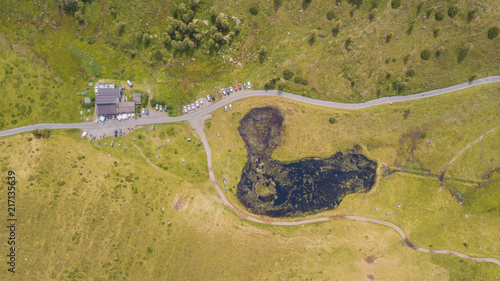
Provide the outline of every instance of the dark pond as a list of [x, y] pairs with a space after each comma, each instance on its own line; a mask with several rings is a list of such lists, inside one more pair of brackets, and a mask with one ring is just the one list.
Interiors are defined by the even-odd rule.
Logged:
[[345, 195], [356, 192], [368, 192], [375, 183], [377, 163], [358, 153], [356, 149], [347, 153], [338, 152], [326, 159], [314, 158], [306, 158], [295, 162], [285, 163], [271, 159], [272, 150], [280, 145], [284, 119], [278, 109], [270, 107], [252, 109], [240, 122], [239, 132], [245, 142], [248, 154], [248, 160], [242, 172], [241, 180], [238, 185], [237, 194], [241, 202], [253, 213], [275, 217], [298, 216], [335, 208]]

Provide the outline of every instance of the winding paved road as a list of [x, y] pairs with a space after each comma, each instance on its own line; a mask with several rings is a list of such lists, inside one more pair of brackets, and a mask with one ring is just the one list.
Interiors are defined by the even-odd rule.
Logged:
[[285, 92], [273, 90], [265, 91], [260, 90], [256, 91], [247, 91], [232, 95], [196, 112], [178, 117], [167, 117], [152, 119], [142, 119], [121, 121], [121, 122], [114, 120], [103, 123], [99, 122], [89, 123], [75, 123], [69, 124], [53, 123], [32, 125], [3, 131], [0, 132], [0, 137], [31, 131], [37, 129], [67, 129], [76, 128], [85, 130], [98, 129], [108, 129], [139, 126], [137, 125], [143, 125], [176, 122], [183, 121], [189, 121], [198, 134], [203, 144], [206, 151], [210, 178], [224, 205], [243, 218], [258, 223], [274, 225], [297, 225], [336, 220], [353, 220], [374, 223], [390, 227], [398, 232], [407, 246], [419, 252], [428, 253], [451, 254], [471, 261], [480, 262], [489, 262], [494, 263], [500, 266], [500, 260], [492, 258], [476, 258], [465, 255], [461, 253], [449, 250], [436, 250], [421, 248], [416, 246], [409, 241], [402, 229], [391, 223], [377, 219], [355, 216], [324, 217], [295, 221], [270, 221], [264, 220], [250, 216], [242, 212], [230, 203], [217, 183], [214, 176], [211, 158], [211, 150], [207, 140], [203, 129], [205, 119], [212, 117], [207, 114], [236, 100], [248, 97], [257, 96], [279, 96], [306, 103], [328, 107], [352, 109], [363, 108], [387, 103], [412, 100], [438, 95], [486, 83], [500, 82], [500, 76], [492, 76], [465, 83], [440, 89], [420, 93], [411, 95], [387, 97], [369, 101], [364, 103], [350, 104], [316, 100]]
[[281, 91], [273, 90], [263, 91], [265, 90], [246, 91], [235, 93], [214, 103], [207, 107], [189, 114], [177, 117], [168, 117], [145, 119], [146, 118], [125, 120], [125, 121], [110, 120], [106, 122], [76, 123], [48, 123], [33, 125], [0, 131], [0, 137], [31, 131], [37, 129], [68, 129], [75, 128], [85, 130], [115, 130], [113, 129], [132, 127], [142, 125], [166, 123], [194, 120], [199, 118], [217, 109], [237, 100], [249, 97], [260, 96], [278, 96], [310, 104], [334, 108], [355, 109], [364, 108], [387, 103], [412, 100], [439, 95], [463, 89], [482, 84], [489, 83], [500, 82], [500, 76], [492, 76], [488, 77], [456, 85], [448, 87], [424, 92], [410, 95], [386, 97], [373, 100], [362, 103], [356, 103], [350, 104], [317, 100]]

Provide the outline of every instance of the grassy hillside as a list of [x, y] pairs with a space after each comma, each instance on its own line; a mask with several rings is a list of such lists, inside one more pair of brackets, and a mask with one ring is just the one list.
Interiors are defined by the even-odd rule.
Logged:
[[[74, 131], [53, 131], [48, 139], [35, 139], [28, 133], [0, 139], [1, 172], [15, 171], [18, 183], [16, 204], [18, 223], [16, 238], [18, 243], [16, 275], [11, 275], [5, 270], [0, 271], [0, 278], [11, 280], [56, 279], [80, 280], [97, 279], [128, 280], [146, 279], [150, 280], [209, 279], [228, 280], [245, 279], [274, 280], [279, 278], [292, 280], [340, 278], [344, 280], [377, 279], [490, 279], [499, 274], [497, 265], [470, 263], [451, 256], [440, 256], [418, 253], [403, 245], [397, 233], [388, 228], [366, 223], [345, 221], [288, 227], [257, 225], [241, 219], [211, 198], [213, 188], [208, 181], [194, 184], [169, 172], [183, 165], [178, 162], [166, 171], [158, 170], [150, 166], [134, 146], [125, 149], [125, 144], [132, 141], [132, 134], [141, 134], [152, 141], [154, 134], [161, 134], [160, 128], [154, 131], [145, 128], [114, 140], [114, 147], [102, 143], [83, 141]], [[459, 250], [472, 254], [496, 256], [483, 248], [488, 239], [480, 243], [468, 239], [469, 248]], [[183, 124], [171, 125], [179, 132], [188, 132], [189, 128]], [[171, 149], [182, 149], [183, 143], [171, 142]], [[1, 231], [0, 236], [1, 241], [7, 241], [7, 231]], [[426, 232], [418, 241], [421, 245], [430, 235]], [[384, 206], [392, 199], [387, 198], [379, 203]], [[6, 220], [6, 213], [2, 212], [0, 219]], [[191, 157], [205, 154], [201, 150]], [[1, 186], [0, 193], [5, 194], [6, 188]], [[191, 174], [182, 177], [197, 179]], [[406, 211], [414, 207], [404, 205]]]
[[[348, 102], [367, 100], [386, 95], [405, 94], [441, 87], [491, 75], [498, 75], [500, 37], [488, 39], [488, 30], [498, 25], [497, 19], [500, 14], [500, 4], [496, 1], [457, 3], [453, 1], [388, 1], [382, 0], [360, 1], [278, 1], [171, 1], [168, 5], [163, 1], [81, 1], [77, 5], [73, 0], [36, 2], [7, 0], [0, 3], [0, 35], [4, 46], [13, 46], [2, 51], [14, 59], [20, 55], [28, 67], [16, 68], [11, 75], [2, 73], [3, 84], [13, 91], [5, 92], [5, 98], [12, 101], [12, 105], [25, 103], [28, 97], [36, 101], [41, 92], [58, 101], [52, 114], [37, 114], [21, 117], [1, 117], [5, 128], [43, 121], [79, 121], [78, 113], [82, 97], [73, 96], [88, 87], [88, 82], [94, 77], [133, 81], [137, 88], [150, 91], [158, 102], [169, 104], [171, 116], [180, 113], [181, 105], [235, 82], [251, 80], [257, 88], [274, 87], [316, 98]], [[24, 77], [32, 72], [44, 72], [48, 79], [42, 85], [24, 88], [29, 79]], [[7, 61], [2, 63], [6, 70], [14, 63]], [[23, 92], [23, 98], [19, 98], [18, 90]], [[227, 15], [226, 20], [220, 13]]]
[[[283, 161], [292, 161], [305, 157], [328, 157], [338, 151], [344, 151], [359, 143], [366, 155], [379, 163], [379, 175], [385, 175], [370, 193], [347, 196], [337, 209], [316, 216], [343, 215], [355, 215], [373, 217], [401, 225], [411, 240], [421, 247], [437, 249], [450, 249], [479, 256], [483, 255], [500, 257], [495, 249], [498, 242], [496, 235], [499, 215], [498, 172], [500, 156], [495, 146], [498, 142], [498, 113], [500, 84], [496, 83], [476, 87], [445, 95], [407, 102], [395, 103], [359, 110], [328, 109], [275, 97], [250, 98], [233, 103], [233, 112], [216, 111], [207, 125], [207, 134], [212, 150], [215, 176], [221, 186], [223, 177], [228, 179], [228, 197], [232, 203], [244, 209], [236, 196], [236, 186], [246, 160], [246, 149], [237, 129], [239, 120], [254, 107], [273, 105], [278, 107], [285, 119], [282, 146], [274, 150], [273, 158]], [[482, 134], [483, 139], [466, 150], [450, 167], [444, 178], [443, 187], [441, 193], [439, 178], [442, 168]], [[404, 170], [404, 172], [390, 175], [382, 169]]]

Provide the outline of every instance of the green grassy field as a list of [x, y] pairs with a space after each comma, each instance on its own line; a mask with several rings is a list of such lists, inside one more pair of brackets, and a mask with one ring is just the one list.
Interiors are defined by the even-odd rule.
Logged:
[[[333, 279], [354, 280], [375, 278], [380, 279], [432, 279], [445, 280], [459, 277], [488, 279], [498, 274], [498, 266], [465, 262], [450, 256], [434, 256], [415, 252], [402, 244], [397, 233], [385, 227], [365, 223], [345, 221], [288, 227], [258, 225], [242, 220], [206, 194], [203, 183], [195, 185], [173, 173], [152, 168], [132, 146], [125, 150], [123, 146], [104, 146], [98, 142], [90, 142], [79, 139], [77, 131], [56, 131], [47, 139], [34, 139], [27, 141], [31, 134], [23, 134], [0, 139], [0, 150], [3, 156], [0, 163], [2, 173], [12, 170], [16, 172], [17, 182], [16, 202], [18, 226], [15, 239], [18, 244], [16, 275], [11, 275], [5, 270], [0, 271], [0, 278], [9, 280], [48, 279], [86, 280], [91, 279], [129, 280], [146, 279], [170, 280], [175, 279], [222, 279], [226, 280], [245, 279], [273, 280], [281, 278], [294, 280], [315, 279]], [[175, 127], [178, 132], [190, 132], [186, 125], [174, 124], [152, 131], [146, 128], [126, 135], [122, 143], [129, 141], [133, 134], [142, 134], [153, 142], [154, 134], [159, 134], [160, 130]], [[184, 145], [172, 141], [173, 148], [179, 149]], [[1, 231], [0, 240], [6, 241], [6, 231]], [[140, 145], [146, 150], [146, 141]], [[471, 240], [469, 248], [476, 247]], [[5, 194], [6, 190], [3, 186], [0, 192]]]
[[[361, 110], [328, 109], [274, 97], [251, 98], [234, 102], [232, 112], [216, 111], [209, 123], [207, 134], [213, 153], [214, 172], [219, 183], [222, 184], [222, 178], [230, 179], [228, 197], [232, 203], [244, 209], [236, 196], [236, 186], [246, 161], [246, 150], [237, 130], [239, 121], [251, 108], [268, 105], [278, 106], [283, 115], [285, 128], [282, 139], [282, 146], [274, 150], [273, 158], [283, 161], [291, 161], [306, 157], [327, 157], [338, 151], [349, 149], [358, 144], [363, 147], [363, 153], [377, 161], [380, 167], [387, 167], [394, 170], [401, 166], [413, 168], [413, 173], [397, 173], [381, 180], [372, 191], [366, 194], [348, 195], [336, 210], [318, 214], [312, 217], [336, 215], [355, 215], [372, 217], [386, 220], [401, 226], [413, 242], [422, 247], [437, 249], [452, 249], [478, 256], [482, 255], [500, 257], [495, 247], [498, 242], [496, 235], [500, 215], [497, 172], [500, 156], [496, 146], [498, 142], [498, 93], [500, 85], [493, 84], [468, 89], [440, 96], [420, 100], [383, 105]], [[439, 192], [439, 175], [442, 168], [454, 157], [469, 144], [492, 129], [496, 129], [457, 159], [445, 176], [443, 191]], [[461, 194], [463, 201], [459, 200], [455, 190]], [[335, 124], [328, 122], [331, 117], [335, 118]]]
[[[21, 52], [26, 64], [35, 66], [18, 68], [9, 76], [5, 76], [8, 96], [13, 104], [26, 102], [27, 97], [36, 100], [41, 91], [58, 102], [52, 111], [55, 121], [75, 122], [79, 119], [77, 114], [81, 101], [72, 94], [83, 91], [93, 77], [133, 81], [137, 88], [150, 91], [155, 99], [170, 106], [170, 115], [179, 115], [182, 105], [212, 92], [219, 93], [219, 87], [232, 85], [237, 81], [252, 81], [256, 88], [262, 88], [271, 79], [276, 78], [277, 86], [288, 91], [316, 98], [346, 102], [358, 102], [382, 96], [417, 92], [464, 82], [470, 79], [499, 74], [497, 66], [500, 58], [496, 51], [500, 46], [499, 37], [488, 39], [488, 29], [498, 25], [496, 20], [500, 14], [500, 5], [495, 1], [480, 3], [462, 3], [447, 1], [408, 1], [395, 8], [387, 0], [355, 1], [313, 1], [308, 6], [301, 1], [282, 1], [281, 7], [274, 6], [275, 1], [256, 1], [252, 3], [241, 1], [201, 1], [194, 10], [195, 27], [204, 35], [196, 48], [180, 52], [164, 45], [169, 18], [175, 16], [175, 6], [184, 1], [174, 1], [168, 5], [161, 1], [91, 1], [78, 7], [77, 14], [60, 10], [56, 1], [40, 2], [7, 0], [0, 3], [0, 10], [5, 16], [0, 19], [0, 35], [4, 46], [13, 46], [14, 50], [4, 49], [5, 55], [14, 58]], [[240, 32], [229, 43], [214, 49], [209, 46], [212, 7], [216, 15], [223, 13], [228, 16], [229, 30], [236, 31], [236, 24]], [[14, 127], [37, 121], [48, 115], [34, 114], [14, 118], [1, 117], [5, 128]], [[44, 71], [48, 81], [29, 81], [25, 74]], [[288, 81], [282, 76], [285, 69], [291, 70], [295, 76]], [[446, 13], [452, 5], [459, 10], [452, 18]], [[426, 49], [430, 55], [428, 60], [421, 59], [421, 52]], [[255, 16], [248, 11], [251, 5], [259, 6]], [[435, 20], [438, 13], [444, 13], [443, 20]], [[332, 19], [327, 19], [327, 11], [335, 14]], [[18, 97], [17, 91], [22, 91], [23, 98]], [[35, 82], [42, 83], [37, 91]], [[316, 35], [313, 43], [310, 39], [312, 34]], [[362, 3], [356, 8], [351, 3]], [[299, 84], [306, 79], [307, 85]], [[11, 124], [15, 118], [19, 123]]]

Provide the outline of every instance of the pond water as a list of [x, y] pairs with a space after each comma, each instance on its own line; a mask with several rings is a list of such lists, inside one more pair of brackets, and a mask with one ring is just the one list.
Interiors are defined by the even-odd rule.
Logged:
[[375, 183], [377, 166], [376, 162], [357, 152], [359, 148], [346, 153], [338, 152], [328, 158], [307, 158], [294, 162], [286, 163], [271, 159], [272, 150], [280, 145], [284, 119], [278, 109], [273, 107], [255, 108], [247, 114], [240, 122], [239, 132], [245, 142], [248, 154], [248, 160], [242, 172], [241, 180], [238, 185], [237, 194], [241, 202], [253, 213], [275, 217], [298, 216], [335, 208], [346, 194], [358, 192], [368, 192]]

